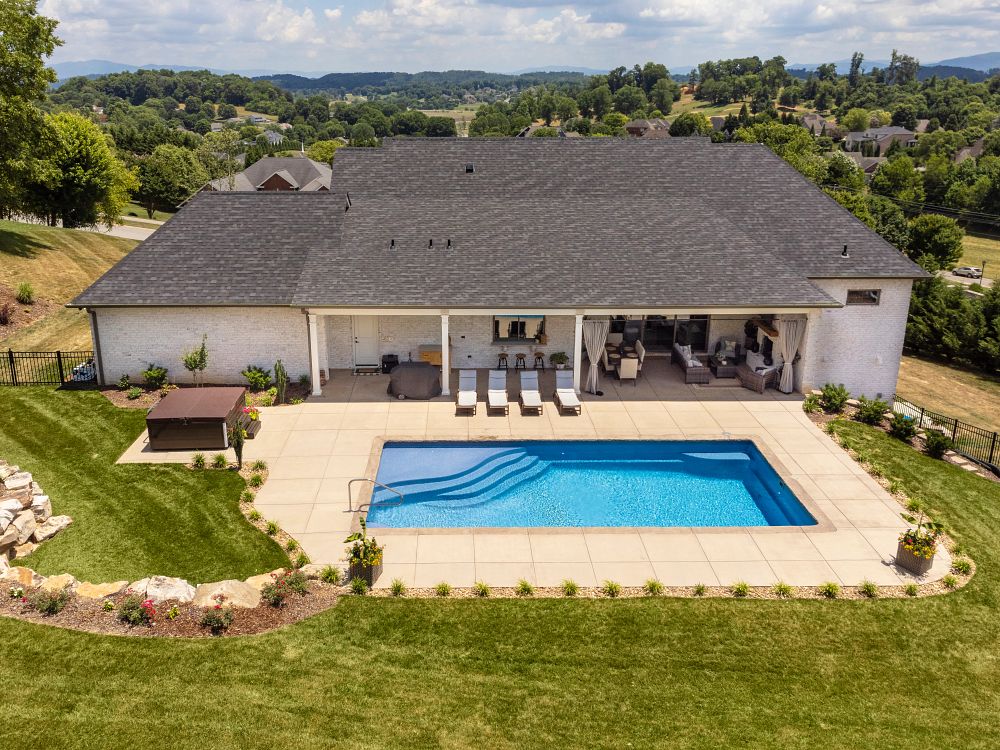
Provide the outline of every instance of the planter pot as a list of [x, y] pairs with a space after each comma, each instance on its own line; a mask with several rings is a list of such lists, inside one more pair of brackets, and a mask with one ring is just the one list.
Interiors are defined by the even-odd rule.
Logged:
[[352, 580], [355, 578], [361, 578], [366, 581], [369, 587], [373, 587], [383, 570], [383, 564], [380, 563], [375, 566], [368, 566], [358, 562], [351, 562], [348, 571], [348, 581]]
[[900, 541], [897, 548], [896, 559], [896, 564], [905, 569], [917, 575], [922, 575], [928, 572], [933, 564], [934, 558], [926, 558], [915, 555], [910, 551], [903, 547], [902, 541]]

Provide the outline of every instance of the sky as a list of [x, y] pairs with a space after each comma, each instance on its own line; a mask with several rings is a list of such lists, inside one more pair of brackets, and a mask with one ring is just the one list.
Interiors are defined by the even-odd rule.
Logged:
[[65, 42], [51, 62], [98, 59], [134, 64], [192, 65], [226, 69], [334, 72], [373, 70], [409, 71], [455, 69], [518, 70], [535, 66], [570, 66], [603, 69], [652, 60], [677, 67], [725, 57], [782, 54], [789, 63], [813, 63], [848, 58], [853, 50], [862, 50], [869, 59], [885, 59], [894, 47], [927, 61], [1000, 50], [1000, 0], [633, 0], [560, 2], [556, 0], [388, 0], [381, 2], [316, 0], [40, 0], [39, 11], [60, 21], [58, 33]]

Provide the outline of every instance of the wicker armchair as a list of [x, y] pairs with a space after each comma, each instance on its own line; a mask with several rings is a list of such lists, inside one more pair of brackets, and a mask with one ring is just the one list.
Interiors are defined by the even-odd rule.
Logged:
[[779, 367], [765, 372], [755, 372], [745, 363], [741, 363], [737, 368], [736, 375], [742, 386], [762, 394], [766, 388], [776, 388], [780, 380], [781, 371]]

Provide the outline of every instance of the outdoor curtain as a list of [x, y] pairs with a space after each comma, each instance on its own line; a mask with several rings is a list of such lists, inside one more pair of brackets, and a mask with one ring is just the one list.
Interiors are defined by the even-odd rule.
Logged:
[[610, 320], [605, 319], [601, 320], [584, 320], [583, 325], [583, 338], [590, 364], [587, 381], [586, 390], [592, 393], [596, 393], [598, 385], [598, 364], [603, 355], [610, 326]]
[[780, 376], [779, 390], [785, 393], [791, 393], [794, 389], [794, 379], [793, 362], [796, 357], [804, 335], [805, 327], [805, 320], [780, 319], [775, 323], [779, 335], [778, 340], [784, 362]]

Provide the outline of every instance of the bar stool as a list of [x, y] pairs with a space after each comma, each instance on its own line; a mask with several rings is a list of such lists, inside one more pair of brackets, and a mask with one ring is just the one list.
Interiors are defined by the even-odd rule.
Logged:
[[498, 357], [498, 362], [497, 369], [508, 370], [508, 354], [505, 352], [501, 352]]
[[533, 369], [538, 369], [545, 370], [545, 361], [544, 354], [540, 352], [534, 352], [534, 358]]
[[526, 369], [526, 355], [523, 353], [515, 353], [515, 370], [520, 369]]

